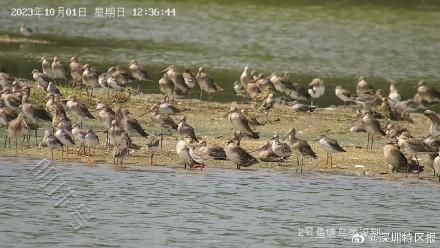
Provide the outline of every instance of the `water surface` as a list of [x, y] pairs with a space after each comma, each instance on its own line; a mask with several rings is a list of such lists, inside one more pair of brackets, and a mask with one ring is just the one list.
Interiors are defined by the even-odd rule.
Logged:
[[[351, 236], [347, 238], [316, 238], [316, 228], [379, 228], [384, 232], [435, 232], [439, 230], [440, 219], [438, 212], [440, 202], [437, 184], [411, 181], [387, 181], [371, 178], [336, 175], [310, 174], [297, 175], [288, 171], [264, 170], [241, 171], [224, 169], [210, 169], [194, 172], [159, 167], [135, 168], [116, 170], [108, 166], [93, 166], [57, 164], [53, 167], [59, 177], [46, 187], [39, 187], [47, 178], [38, 179], [31, 171], [39, 161], [33, 160], [10, 160], [3, 158], [0, 162], [0, 241], [4, 247], [136, 247], [161, 247], [165, 246], [178, 247], [352, 247]], [[95, 218], [87, 222], [88, 226], [75, 231], [71, 225], [73, 221], [69, 207], [54, 207], [57, 201], [48, 193], [60, 184], [62, 179], [74, 193], [74, 198], [69, 198], [74, 206], [84, 204]], [[435, 247], [435, 244], [388, 244], [381, 246], [376, 243], [364, 243], [361, 247]], [[300, 229], [315, 227], [315, 237], [298, 237]]]

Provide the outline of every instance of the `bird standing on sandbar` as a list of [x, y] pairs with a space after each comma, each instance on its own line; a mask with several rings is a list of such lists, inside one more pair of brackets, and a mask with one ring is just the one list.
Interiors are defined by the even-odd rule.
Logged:
[[200, 88], [201, 91], [200, 98], [201, 101], [203, 92], [206, 92], [208, 101], [210, 100], [210, 94], [211, 94], [225, 90], [217, 84], [207, 73], [205, 68], [204, 67], [200, 67], [196, 75], [196, 78]]
[[252, 130], [249, 125], [249, 121], [236, 106], [232, 106], [230, 110], [227, 114], [230, 121], [235, 129], [248, 136], [254, 139], [259, 139], [259, 133], [255, 131]]
[[317, 99], [325, 94], [325, 87], [324, 82], [323, 80], [319, 78], [314, 78], [309, 85], [308, 92], [308, 93], [311, 97], [311, 106], [313, 106], [313, 99]]
[[[90, 160], [90, 157], [95, 155], [95, 149], [99, 144], [99, 140], [98, 136], [94, 133], [92, 129], [89, 129], [86, 134], [85, 137], [85, 145], [87, 146], [88, 150], [88, 156]], [[91, 153], [91, 148], [93, 148], [93, 153]]]
[[152, 81], [148, 75], [147, 71], [146, 71], [141, 68], [136, 60], [131, 60], [128, 65], [128, 67], [132, 76], [137, 80], [140, 81], [150, 82]]
[[298, 167], [300, 166], [299, 158], [298, 157], [301, 156], [301, 174], [303, 169], [304, 161], [304, 157], [312, 159], [317, 159], [317, 155], [316, 154], [308, 143], [307, 141], [300, 139], [296, 137], [296, 131], [294, 128], [290, 128], [289, 132], [288, 133], [284, 139], [288, 138], [288, 143], [292, 149], [293, 153], [297, 156], [297, 167], [296, 171], [298, 171]]
[[144, 130], [136, 119], [129, 116], [130, 114], [129, 110], [125, 110], [123, 113], [123, 116], [120, 123], [122, 128], [131, 136], [138, 136], [145, 137], [145, 138], [149, 136]]
[[55, 79], [67, 80], [65, 69], [61, 62], [57, 56], [55, 56], [51, 65], [52, 72], [54, 76], [54, 80]]
[[72, 138], [69, 133], [65, 130], [61, 128], [58, 128], [54, 134], [57, 139], [63, 144], [63, 147], [66, 147], [66, 158], [68, 158], [69, 151], [69, 147], [74, 146], [75, 144], [74, 140]]
[[50, 81], [51, 80], [49, 76], [44, 73], [39, 72], [37, 69], [34, 69], [32, 72], [33, 78], [37, 83], [37, 88], [41, 89], [42, 91], [46, 92], [48, 85]]
[[91, 88], [90, 95], [91, 96], [93, 96], [93, 89], [95, 88], [99, 88], [100, 86], [98, 82], [98, 76], [95, 70], [94, 70], [87, 64], [86, 63], [83, 67], [82, 81], [82, 85], [83, 85], [87, 86]]
[[[381, 127], [379, 121], [368, 111], [362, 116], [361, 120], [362, 124], [368, 135], [367, 147], [367, 151], [369, 149], [373, 150], [374, 136], [375, 135], [379, 135], [385, 138], [386, 134]], [[371, 137], [371, 145], [369, 148], [370, 142], [370, 135]]]
[[172, 129], [177, 131], [178, 126], [174, 121], [172, 118], [167, 115], [161, 115], [157, 106], [153, 106], [150, 110], [150, 118], [152, 121], [154, 123], [160, 127], [161, 128], [165, 128], [170, 134]]
[[186, 116], [182, 116], [184, 117], [181, 117], [178, 123], [177, 132], [180, 137], [185, 138], [189, 138], [190, 140], [190, 142], [199, 142], [195, 134], [194, 129], [193, 127], [186, 123]]
[[281, 165], [282, 162], [286, 162], [284, 161], [291, 156], [292, 152], [291, 148], [290, 147], [287, 143], [280, 142], [279, 140], [279, 136], [275, 134], [271, 139], [272, 143], [272, 150], [277, 156], [281, 158], [278, 162], [279, 164], [277, 165]]
[[45, 56], [43, 56], [40, 61], [42, 65], [42, 72], [47, 76], [50, 78], [51, 78], [55, 77], [53, 75], [51, 63], [49, 62]]
[[86, 105], [82, 104], [83, 103], [78, 102], [76, 96], [72, 95], [73, 96], [68, 96], [66, 99], [68, 100], [66, 105], [67, 107], [77, 119], [78, 120], [80, 120], [81, 126], [82, 128], [82, 121], [86, 119], [92, 120], [96, 118], [91, 114]]
[[429, 134], [433, 136], [437, 136], [440, 135], [440, 119], [438, 115], [438, 114], [433, 111], [429, 110], [425, 110], [424, 113], [424, 115], [430, 118], [431, 122], [431, 124], [429, 128]]
[[239, 146], [238, 142], [240, 142], [235, 138], [230, 140], [226, 143], [225, 150], [227, 160], [229, 160], [236, 164], [237, 168], [237, 169], [241, 169], [241, 167], [248, 167], [258, 163], [257, 159], [255, 158], [245, 150]]
[[346, 150], [340, 146], [336, 139], [329, 138], [324, 135], [320, 135], [318, 138], [319, 140], [318, 142], [322, 149], [326, 151], [327, 155], [327, 158], [326, 165], [328, 165], [329, 159], [330, 157], [330, 166], [331, 168], [333, 164], [332, 159], [332, 154], [335, 153], [346, 152]]
[[183, 74], [178, 73], [176, 69], [172, 64], [161, 72], [163, 72], [168, 76], [166, 77], [172, 81], [174, 85], [173, 92], [173, 96], [175, 95], [179, 96], [183, 95], [188, 96], [190, 93], [190, 89], [185, 82], [185, 80], [182, 75]]
[[403, 168], [405, 168], [407, 173], [408, 171], [408, 162], [406, 158], [402, 152], [400, 150], [394, 143], [395, 142], [389, 142], [384, 146], [383, 151], [385, 160], [391, 170], [391, 172], [398, 172]]
[[70, 74], [73, 80], [73, 86], [76, 86], [77, 83], [82, 83], [82, 76], [84, 71], [83, 66], [83, 65], [78, 62], [78, 58], [74, 56], [72, 57], [71, 57], [69, 65], [70, 70]]
[[51, 157], [52, 161], [54, 159], [53, 152], [54, 149], [59, 149], [63, 147], [63, 143], [57, 138], [54, 136], [50, 130], [46, 130], [42, 142], [44, 144], [51, 150]]
[[341, 86], [337, 85], [335, 89], [335, 95], [346, 104], [352, 102], [354, 102], [354, 99], [355, 95], [351, 92], [350, 91], [345, 89]]
[[23, 36], [29, 37], [33, 35], [34, 33], [34, 32], [31, 28], [26, 26], [25, 24], [21, 24], [20, 31]]

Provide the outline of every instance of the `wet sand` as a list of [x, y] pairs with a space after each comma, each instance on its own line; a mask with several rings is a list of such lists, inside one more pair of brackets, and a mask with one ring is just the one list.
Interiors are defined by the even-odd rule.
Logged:
[[[317, 160], [304, 159], [304, 171], [317, 171], [325, 173], [338, 173], [354, 175], [376, 176], [391, 179], [405, 178], [405, 173], [390, 173], [383, 156], [383, 147], [388, 139], [376, 137], [372, 152], [365, 149], [367, 137], [367, 133], [351, 133], [349, 129], [356, 117], [353, 106], [339, 106], [327, 108], [318, 108], [312, 113], [295, 113], [287, 106], [278, 104], [269, 112], [267, 124], [259, 126], [254, 126], [261, 136], [260, 140], [252, 140], [245, 138], [241, 141], [241, 146], [255, 156], [255, 150], [269, 140], [275, 132], [281, 137], [285, 136], [290, 128], [294, 127], [297, 131], [297, 137], [308, 141], [318, 156]], [[230, 136], [232, 127], [225, 115], [233, 104], [247, 111], [247, 117], [256, 117], [259, 122], [264, 122], [264, 116], [252, 103], [221, 103], [201, 101], [194, 99], [177, 99], [175, 106], [183, 111], [171, 117], [177, 122], [180, 116], [186, 115], [188, 124], [194, 127], [197, 136], [209, 144], [217, 144], [223, 146]], [[80, 160], [89, 164], [101, 163], [113, 165], [112, 149], [104, 149], [105, 137], [102, 126], [96, 122], [84, 122], [84, 128], [91, 127], [98, 132], [101, 144], [94, 157], [78, 156], [76, 151], [69, 151], [69, 157], [61, 159], [61, 151], [55, 151], [55, 160], [67, 163]], [[176, 132], [171, 135], [164, 135], [163, 149], [155, 152], [154, 158], [155, 166], [184, 167], [179, 162], [175, 152]], [[98, 90], [96, 98], [86, 97], [85, 92], [64, 88], [59, 88], [64, 96], [72, 94], [78, 95], [79, 101], [86, 103], [91, 110], [95, 109], [95, 102], [99, 100], [111, 106], [116, 110], [126, 96], [123, 92], [108, 99], [105, 90]], [[144, 114], [146, 110], [159, 101], [164, 97], [158, 94], [138, 94], [131, 97], [129, 101], [122, 104], [122, 108], [129, 108], [135, 118]], [[150, 166], [150, 153], [146, 150], [145, 145], [149, 140], [141, 137], [133, 137], [134, 143], [141, 146], [141, 150], [133, 150], [124, 161], [124, 166]], [[336, 139], [348, 152], [333, 154], [333, 168], [326, 164], [326, 153], [319, 146], [315, 140], [320, 133]], [[407, 127], [415, 137], [426, 135], [430, 122], [423, 114], [411, 114], [414, 123], [400, 122], [399, 125]], [[51, 158], [50, 149], [35, 147], [35, 138], [31, 137], [30, 146], [21, 147], [21, 138], [19, 140], [18, 157]], [[270, 168], [277, 170], [296, 169], [296, 157], [292, 156], [280, 166], [276, 163], [268, 163], [264, 162], [254, 165], [249, 169]], [[137, 119], [148, 133], [159, 133], [159, 128], [152, 123], [148, 113]], [[432, 176], [433, 172], [427, 156], [421, 156], [421, 165], [425, 166], [425, 171], [420, 174], [421, 178], [428, 180], [438, 180]], [[206, 163], [206, 167], [218, 167], [235, 169], [235, 164], [229, 161], [213, 161]], [[0, 154], [4, 156], [15, 156], [15, 141], [11, 140], [10, 148], [0, 149]], [[45, 105], [43, 101], [44, 93], [34, 90], [30, 99], [33, 102]], [[40, 142], [45, 128], [50, 128], [48, 123], [38, 130]], [[409, 175], [410, 178], [417, 178], [417, 173]], [[386, 126], [386, 121], [381, 119], [382, 126]], [[91, 112], [96, 116], [96, 112]]]

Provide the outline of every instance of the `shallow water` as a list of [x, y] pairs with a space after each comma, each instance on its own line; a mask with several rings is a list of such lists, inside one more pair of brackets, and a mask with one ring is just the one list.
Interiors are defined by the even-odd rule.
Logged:
[[[234, 99], [230, 85], [239, 78], [240, 72], [246, 65], [258, 71], [269, 73], [273, 71], [282, 72], [290, 71], [303, 86], [315, 77], [321, 77], [327, 82], [330, 93], [337, 83], [353, 89], [353, 82], [361, 75], [367, 76], [374, 85], [387, 88], [385, 79], [392, 78], [401, 82], [402, 93], [406, 97], [412, 96], [415, 90], [409, 87], [422, 78], [435, 85], [440, 77], [438, 66], [440, 54], [440, 3], [436, 1], [378, 1], [368, 4], [363, 1], [350, 0], [333, 3], [326, 1], [224, 1], [167, 1], [149, 1], [141, 3], [134, 1], [118, 1], [110, 6], [125, 7], [126, 18], [102, 19], [92, 17], [95, 8], [109, 6], [106, 1], [71, 1], [60, 6], [69, 7], [88, 7], [88, 18], [10, 17], [10, 7], [58, 7], [54, 1], [40, 0], [38, 4], [23, 0], [2, 0], [3, 7], [0, 11], [0, 34], [17, 35], [18, 23], [23, 22], [37, 30], [36, 38], [52, 41], [56, 45], [0, 44], [0, 61], [8, 70], [28, 79], [31, 69], [38, 66], [38, 59], [44, 55], [50, 57], [57, 55], [66, 60], [73, 55], [79, 56], [81, 60], [102, 69], [111, 64], [126, 63], [131, 59], [136, 59], [147, 66], [150, 72], [156, 72], [170, 63], [181, 67], [195, 68], [201, 65], [207, 66], [210, 73], [227, 91], [217, 96], [214, 100], [227, 101]], [[176, 8], [176, 17], [131, 17], [131, 11], [135, 7]], [[338, 103], [332, 92], [321, 99], [321, 105]], [[145, 92], [158, 92], [156, 84], [143, 87]], [[157, 80], [159, 75], [152, 75]]]
[[[403, 181], [387, 181], [371, 178], [337, 175], [310, 174], [297, 175], [288, 171], [273, 171], [269, 170], [241, 171], [222, 169], [211, 169], [193, 172], [160, 167], [132, 168], [120, 171], [107, 166], [93, 166], [56, 164], [52, 172], [38, 178], [34, 169], [38, 160], [10, 160], [2, 158], [0, 162], [0, 242], [3, 247], [146, 247], [172, 246], [185, 247], [278, 247], [282, 246], [321, 247], [352, 246], [351, 235], [332, 238], [317, 238], [316, 228], [343, 230], [351, 228], [380, 228], [381, 232], [438, 232], [440, 220], [438, 213], [440, 202], [437, 185], [431, 183]], [[55, 206], [61, 194], [48, 194], [57, 187], [74, 191], [73, 197], [68, 199], [71, 206], [83, 204], [89, 212], [83, 212], [83, 226], [75, 231], [71, 225], [75, 225], [71, 207]], [[435, 247], [435, 244], [386, 244], [382, 246], [367, 240], [361, 247]], [[314, 227], [314, 237], [299, 237], [300, 229]], [[59, 176], [46, 187], [40, 187], [55, 174]], [[60, 186], [63, 181], [66, 187]]]

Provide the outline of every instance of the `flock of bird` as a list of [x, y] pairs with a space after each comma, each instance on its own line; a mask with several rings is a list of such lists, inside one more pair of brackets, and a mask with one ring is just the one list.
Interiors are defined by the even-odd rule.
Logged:
[[[101, 142], [97, 133], [101, 132], [105, 134], [105, 149], [112, 149], [113, 163], [122, 165], [131, 150], [141, 148], [132, 141], [131, 137], [139, 136], [146, 139], [146, 148], [151, 154], [150, 164], [154, 164], [153, 158], [154, 152], [161, 148], [164, 132], [156, 134], [146, 132], [138, 120], [132, 116], [129, 110], [119, 107], [116, 111], [99, 100], [92, 111], [76, 95], [63, 96], [57, 85], [62, 84], [67, 87], [86, 89], [88, 96], [93, 97], [93, 90], [98, 88], [105, 89], [109, 99], [111, 92], [128, 92], [127, 101], [130, 96], [132, 89], [128, 86], [135, 81], [148, 83], [152, 81], [145, 70], [134, 59], [125, 66], [115, 66], [102, 73], [88, 64], [81, 64], [77, 57], [71, 57], [68, 71], [56, 55], [51, 63], [45, 56], [41, 58], [41, 71], [35, 68], [32, 72], [33, 82], [22, 86], [21, 80], [8, 73], [0, 63], [0, 122], [5, 128], [5, 147], [11, 138], [15, 139], [15, 147], [17, 155], [17, 139], [22, 138], [29, 143], [34, 132], [36, 145], [49, 148], [53, 157], [53, 151], [60, 149], [68, 156], [70, 147], [77, 147], [78, 155], [84, 154], [91, 158]], [[173, 105], [177, 98], [190, 97], [193, 89], [197, 84], [200, 89], [200, 101], [206, 93], [208, 101], [213, 94], [224, 90], [209, 75], [205, 67], [200, 67], [195, 75], [189, 69], [180, 73], [175, 66], [170, 65], [161, 72], [162, 76], [158, 81], [160, 90], [166, 97], [145, 112], [160, 129], [169, 133], [177, 132], [176, 154], [185, 167], [202, 169], [209, 160], [229, 160], [236, 164], [237, 169], [250, 166], [260, 162], [275, 162], [281, 164], [295, 154], [297, 169], [303, 169], [304, 159], [317, 159], [317, 155], [307, 141], [297, 138], [295, 129], [291, 128], [283, 139], [276, 134], [255, 151], [256, 157], [241, 147], [240, 142], [242, 138], [260, 139], [260, 135], [251, 125], [257, 121], [247, 117], [245, 111], [233, 105], [226, 115], [234, 128], [231, 137], [223, 146], [207, 143], [198, 137], [193, 127], [189, 125], [186, 117], [182, 116], [177, 123], [169, 115], [181, 111]], [[358, 116], [350, 130], [354, 132], [366, 132], [368, 136], [366, 149], [373, 149], [375, 136], [387, 137], [388, 141], [383, 150], [385, 159], [393, 172], [416, 170], [420, 172], [422, 168], [417, 157], [422, 154], [430, 154], [435, 175], [440, 173], [440, 159], [438, 155], [440, 144], [440, 121], [438, 115], [426, 107], [440, 102], [440, 92], [422, 80], [416, 86], [416, 93], [412, 99], [402, 100], [395, 81], [389, 80], [389, 92], [387, 96], [382, 89], [375, 90], [363, 76], [356, 83], [356, 92], [351, 92], [338, 85], [334, 90], [335, 96], [345, 104], [352, 104]], [[272, 73], [268, 75], [251, 71], [246, 66], [238, 81], [234, 82], [232, 86], [237, 95], [242, 97], [243, 101], [254, 102], [265, 117], [279, 104], [289, 105], [295, 112], [313, 112], [316, 106], [312, 103], [325, 94], [326, 88], [323, 80], [316, 78], [306, 88], [292, 79], [292, 75]], [[396, 123], [403, 121], [411, 122], [411, 113], [423, 111], [432, 123], [427, 136], [422, 138], [412, 137], [408, 130]], [[332, 153], [347, 152], [335, 139], [321, 135], [316, 140], [321, 148], [327, 153], [326, 163], [333, 166]], [[42, 106], [30, 100], [31, 90], [40, 91], [46, 94], [46, 105]], [[102, 125], [104, 130], [83, 129], [83, 121], [90, 125], [96, 118]], [[37, 141], [37, 132], [41, 126], [47, 126], [42, 141]], [[381, 125], [380, 118], [385, 120], [389, 123], [384, 129]]]

